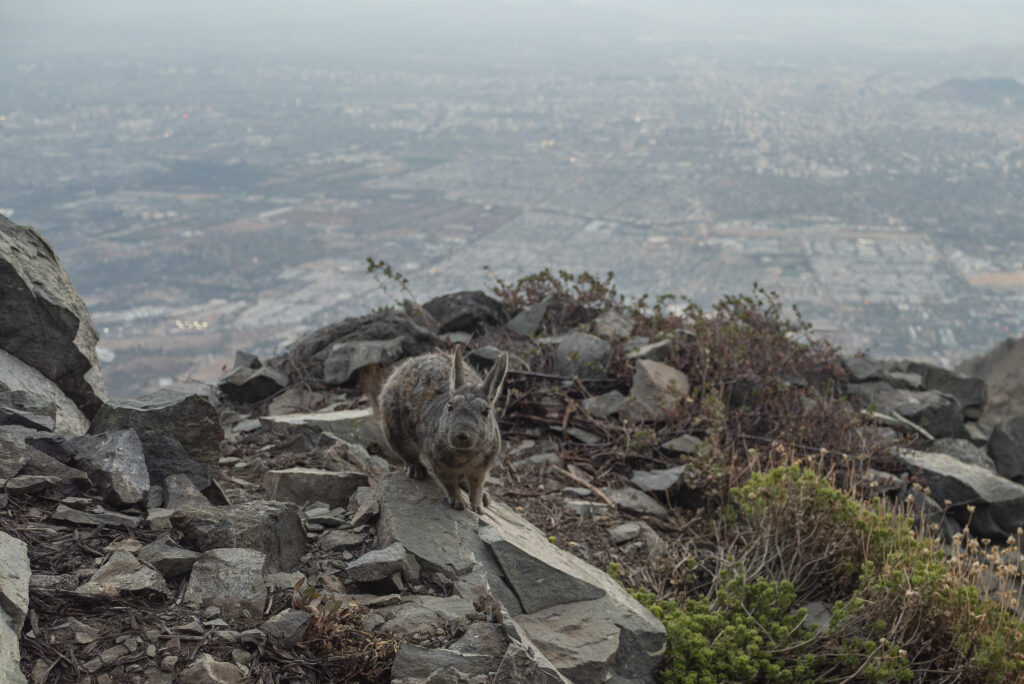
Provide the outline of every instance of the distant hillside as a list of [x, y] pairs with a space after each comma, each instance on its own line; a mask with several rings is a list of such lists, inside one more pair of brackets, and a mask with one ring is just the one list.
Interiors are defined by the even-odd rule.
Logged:
[[985, 106], [1002, 105], [1008, 101], [1024, 103], [1024, 86], [1013, 78], [991, 79], [965, 79], [959, 78], [945, 81], [941, 84], [925, 90], [918, 94], [918, 99], [937, 101], [954, 101], [972, 105]]
[[957, 368], [958, 372], [986, 380], [989, 394], [988, 402], [982, 418], [993, 424], [1024, 414], [1024, 338], [1007, 340], [984, 355], [964, 361]]

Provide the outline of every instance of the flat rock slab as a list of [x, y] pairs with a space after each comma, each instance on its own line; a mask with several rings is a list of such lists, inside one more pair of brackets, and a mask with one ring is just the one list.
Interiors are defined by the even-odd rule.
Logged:
[[117, 506], [133, 505], [144, 500], [149, 489], [150, 479], [142, 443], [134, 429], [129, 429], [104, 434], [83, 436], [71, 441], [71, 447], [75, 453], [75, 465], [84, 471], [109, 504]]
[[365, 540], [365, 536], [346, 530], [333, 530], [321, 536], [318, 541], [319, 545], [326, 551], [335, 551], [349, 549], [361, 546]]
[[392, 682], [399, 684], [407, 682], [439, 681], [431, 679], [431, 675], [452, 668], [467, 677], [489, 674], [492, 660], [484, 655], [470, 655], [447, 649], [431, 649], [403, 642], [398, 649], [392, 670]]
[[928, 446], [928, 451], [942, 453], [952, 456], [962, 462], [983, 467], [993, 472], [998, 472], [995, 463], [991, 457], [987, 454], [985, 449], [976, 445], [967, 439], [953, 438], [948, 437], [938, 439]]
[[344, 440], [361, 444], [368, 444], [376, 439], [369, 425], [373, 417], [371, 409], [350, 409], [336, 411], [269, 416], [261, 418], [262, 425], [276, 434], [285, 435], [295, 428], [309, 427], [338, 436]]
[[59, 504], [51, 517], [54, 520], [70, 522], [77, 524], [95, 526], [104, 525], [123, 526], [131, 528], [137, 527], [141, 522], [140, 518], [111, 511], [93, 512], [83, 511], [71, 508], [63, 504]]
[[680, 402], [690, 393], [690, 384], [688, 378], [682, 371], [661, 362], [645, 359], [637, 360], [631, 389], [626, 401], [619, 413], [623, 417], [635, 422], [658, 421], [669, 421], [679, 414]]
[[637, 489], [627, 488], [605, 490], [606, 494], [620, 510], [639, 515], [651, 515], [661, 517], [668, 515], [668, 510], [653, 497]]
[[224, 437], [215, 407], [206, 388], [168, 387], [135, 399], [121, 399], [108, 402], [96, 413], [89, 432], [96, 434], [131, 428], [135, 429], [147, 450], [151, 448], [159, 449], [161, 444], [157, 437], [168, 436], [177, 440], [186, 451], [189, 457], [202, 463], [215, 464], [220, 456], [220, 443]]
[[658, 493], [664, 492], [673, 495], [685, 485], [685, 477], [688, 470], [687, 466], [677, 466], [672, 468], [650, 471], [634, 470], [629, 482], [642, 491]]
[[185, 506], [170, 516], [172, 527], [182, 533], [181, 543], [186, 547], [201, 551], [219, 548], [248, 548], [258, 550], [266, 554], [268, 571], [291, 571], [296, 567], [305, 549], [305, 535], [300, 518], [294, 506], [286, 503], [263, 501], [255, 501], [242, 504], [218, 507]]
[[52, 248], [33, 227], [17, 225], [0, 214], [0, 290], [3, 294], [3, 307], [0, 316], [0, 347], [49, 378], [80, 408], [87, 418], [92, 417], [107, 397], [99, 371], [99, 363], [95, 349], [98, 337], [85, 305]]
[[270, 499], [295, 503], [300, 505], [318, 501], [328, 504], [332, 508], [345, 506], [358, 488], [368, 484], [368, 479], [365, 474], [357, 472], [339, 472], [303, 467], [296, 467], [287, 469], [267, 471], [263, 478], [263, 485]]
[[189, 605], [206, 607], [211, 606], [221, 607], [222, 615], [229, 618], [248, 618], [252, 623], [262, 616], [267, 590], [264, 578], [267, 567], [267, 557], [262, 552], [245, 548], [217, 548], [204, 553], [194, 564], [184, 596], [184, 602]]
[[416, 562], [407, 558], [406, 550], [398, 541], [383, 548], [369, 551], [347, 565], [346, 572], [349, 578], [353, 581], [361, 583], [375, 582], [389, 577], [399, 572], [409, 581], [414, 581], [418, 576], [419, 572]]
[[31, 573], [26, 543], [1, 531], [0, 533], [0, 609], [8, 616], [8, 624], [16, 631], [20, 631], [28, 612], [29, 602], [29, 588]]
[[138, 559], [151, 565], [167, 579], [175, 578], [189, 573], [201, 554], [197, 552], [185, 549], [174, 543], [166, 536], [161, 538], [145, 546], [136, 553]]
[[88, 581], [75, 590], [77, 594], [100, 597], [134, 596], [134, 595], [151, 596], [156, 595], [169, 596], [171, 592], [160, 573], [148, 566], [143, 564], [130, 553], [123, 551], [117, 551], [96, 571]]
[[306, 611], [289, 608], [273, 616], [261, 625], [260, 629], [266, 633], [270, 639], [281, 645], [290, 646], [303, 640], [311, 621], [311, 615]]
[[288, 375], [277, 369], [269, 366], [263, 366], [255, 368], [244, 366], [237, 366], [220, 380], [218, 388], [228, 399], [237, 403], [246, 404], [258, 402], [273, 396], [289, 385]]
[[[442, 628], [449, 633], [457, 633], [467, 630], [470, 620], [481, 617], [471, 602], [464, 598], [453, 596], [448, 597], [430, 596], [408, 596], [396, 605], [379, 608], [375, 611], [387, 619], [379, 629], [400, 635], [410, 637], [417, 634], [431, 634]], [[453, 650], [466, 652], [452, 646]]]
[[536, 650], [531, 650], [519, 643], [515, 642], [509, 644], [491, 684], [565, 684], [568, 680], [554, 670], [549, 661], [541, 655], [543, 662], [539, 659]]
[[514, 620], [559, 672], [572, 682], [579, 684], [606, 681], [613, 673], [617, 653], [620, 647], [620, 629], [609, 616], [604, 614], [597, 602], [558, 604], [537, 613], [517, 616]]
[[964, 463], [946, 454], [906, 450], [899, 450], [899, 458], [912, 472], [919, 471], [925, 484], [929, 486], [935, 500], [941, 503], [946, 500], [951, 501], [951, 512], [965, 523], [967, 515], [964, 509], [968, 505], [976, 505], [976, 510], [970, 517], [970, 529], [977, 537], [998, 538], [1015, 534], [1017, 527], [1024, 526], [1024, 486], [1000, 476], [982, 467]]

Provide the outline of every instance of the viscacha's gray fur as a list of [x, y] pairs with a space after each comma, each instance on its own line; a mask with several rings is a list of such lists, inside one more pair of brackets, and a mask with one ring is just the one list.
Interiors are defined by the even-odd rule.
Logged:
[[[479, 514], [490, 499], [484, 492], [484, 483], [501, 447], [501, 438], [496, 416], [495, 404], [508, 370], [508, 356], [503, 353], [483, 379], [463, 362], [461, 345], [453, 354], [434, 352], [410, 358], [397, 366], [382, 388], [379, 399], [381, 420], [385, 437], [393, 450], [407, 462], [410, 478], [421, 479], [428, 474], [421, 457], [429, 462], [438, 480], [445, 490], [450, 504], [460, 510], [468, 506]], [[460, 479], [465, 479], [469, 492], [468, 503], [459, 486]]]

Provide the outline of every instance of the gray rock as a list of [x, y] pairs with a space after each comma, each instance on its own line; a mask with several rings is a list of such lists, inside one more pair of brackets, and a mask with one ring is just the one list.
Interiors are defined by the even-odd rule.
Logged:
[[3, 294], [4, 304], [0, 318], [0, 347], [49, 378], [89, 417], [93, 416], [107, 397], [99, 371], [99, 364], [95, 349], [98, 338], [84, 303], [76, 291], [52, 247], [31, 227], [16, 225], [0, 214], [0, 290]]
[[987, 445], [989, 439], [992, 431], [991, 427], [980, 421], [967, 421], [965, 424], [965, 430], [967, 434], [967, 438], [974, 444], [978, 446], [983, 446]]
[[661, 447], [669, 451], [676, 453], [691, 455], [697, 454], [702, 447], [703, 441], [693, 435], [682, 435], [662, 444]]
[[337, 551], [361, 547], [365, 540], [365, 536], [346, 530], [333, 530], [321, 536], [318, 542], [321, 548], [327, 551]]
[[555, 374], [571, 377], [577, 377], [585, 379], [600, 379], [605, 377], [611, 350], [611, 345], [604, 339], [582, 332], [571, 332], [561, 337], [555, 349], [553, 357], [553, 366]]
[[392, 681], [398, 684], [405, 682], [420, 682], [430, 678], [432, 674], [453, 666], [464, 678], [488, 674], [492, 659], [484, 655], [469, 655], [446, 649], [432, 649], [403, 642], [399, 646], [391, 673]]
[[581, 403], [581, 407], [589, 414], [594, 417], [602, 420], [606, 419], [617, 413], [623, 407], [626, 397], [616, 390], [612, 390], [606, 393], [584, 399]]
[[163, 486], [169, 477], [181, 474], [186, 475], [196, 488], [202, 492], [212, 485], [212, 465], [200, 462], [188, 456], [184, 447], [173, 437], [168, 435], [150, 434], [149, 441], [143, 441], [146, 464], [150, 477], [151, 486]]
[[256, 369], [262, 366], [260, 359], [253, 353], [243, 350], [236, 350], [234, 360], [234, 368], [245, 368]]
[[924, 428], [935, 437], [966, 437], [960, 404], [955, 397], [932, 390], [918, 391], [895, 389], [885, 382], [867, 382], [849, 385], [848, 393], [864, 407], [875, 407], [875, 410], [900, 416]]
[[984, 449], [975, 445], [970, 441], [965, 439], [946, 437], [934, 441], [927, 450], [933, 452], [945, 453], [965, 463], [983, 467], [996, 473], [996, 467], [994, 461], [988, 455]]
[[525, 308], [518, 312], [506, 325], [506, 329], [514, 333], [525, 337], [529, 337], [535, 334], [540, 327], [546, 314], [548, 309], [553, 301], [553, 296], [548, 296], [541, 301]]
[[623, 488], [606, 490], [606, 494], [616, 505], [620, 510], [640, 515], [651, 515], [661, 517], [667, 516], [668, 510], [654, 498], [639, 490], [631, 488]]
[[324, 363], [324, 380], [328, 385], [339, 386], [348, 382], [359, 369], [374, 365], [383, 366], [392, 364], [404, 356], [403, 340], [400, 336], [385, 340], [358, 340], [338, 343], [333, 345]]
[[352, 513], [351, 523], [353, 526], [362, 524], [376, 517], [379, 513], [379, 501], [376, 492], [370, 487], [359, 487], [351, 497], [348, 502], [347, 507]]
[[637, 360], [631, 389], [626, 401], [619, 413], [623, 417], [635, 422], [660, 421], [669, 421], [678, 414], [681, 400], [690, 393], [690, 384], [686, 375], [677, 369], [661, 362], [648, 360]]
[[[1, 531], [0, 533], [0, 610], [4, 615], [0, 615], [0, 623], [6, 623], [16, 634], [20, 631], [28, 613], [31, 572], [26, 543]], [[0, 667], [3, 661], [0, 657]]]
[[547, 464], [550, 465], [558, 465], [561, 461], [557, 453], [551, 452], [541, 452], [516, 461], [516, 464], [531, 465]]
[[211, 654], [203, 653], [198, 656], [193, 664], [181, 671], [178, 677], [179, 684], [241, 684], [246, 680], [240, 669], [234, 664], [215, 660]]
[[622, 544], [638, 537], [641, 533], [640, 525], [634, 522], [625, 522], [608, 529], [612, 543], [617, 545]]
[[0, 681], [10, 684], [27, 684], [28, 680], [24, 676], [20, 668], [20, 650], [19, 646], [20, 636], [20, 630], [14, 631], [5, 616], [0, 613]]
[[243, 548], [217, 548], [205, 552], [194, 564], [183, 599], [186, 604], [199, 607], [218, 606], [225, 618], [246, 618], [253, 623], [262, 616], [267, 591], [264, 578], [267, 568], [267, 556], [258, 550]]
[[574, 499], [570, 499], [562, 502], [566, 509], [582, 517], [592, 517], [606, 515], [612, 512], [612, 508], [608, 504], [594, 501]]
[[586, 498], [593, 495], [593, 491], [587, 488], [581, 487], [566, 487], [562, 489], [562, 494], [566, 496], [580, 498]]
[[[495, 623], [472, 622], [461, 637], [450, 645], [449, 649], [466, 654], [472, 654], [485, 655], [491, 658], [490, 671], [496, 671], [501, 664], [509, 643], [504, 627]], [[471, 603], [468, 608], [473, 608]]]
[[553, 669], [549, 661], [542, 656], [543, 662], [538, 659], [536, 652], [532, 652], [519, 643], [514, 642], [509, 644], [491, 684], [564, 684], [568, 681]]
[[879, 381], [886, 380], [888, 376], [890, 364], [886, 362], [880, 361], [866, 355], [860, 356], [852, 356], [842, 358], [842, 362], [848, 373], [852, 382], [860, 382]]
[[[494, 346], [488, 345], [470, 350], [465, 357], [467, 362], [479, 371], [484, 372], [490, 369], [500, 356], [506, 352]], [[528, 363], [520, 357], [514, 354], [509, 354], [509, 370], [529, 371], [530, 367]]]
[[671, 496], [677, 493], [685, 484], [685, 476], [688, 469], [686, 465], [666, 469], [651, 471], [634, 470], [629, 482], [644, 492], [667, 493]]
[[950, 512], [962, 523], [966, 521], [965, 507], [970, 504], [975, 505], [976, 509], [970, 520], [970, 529], [977, 537], [998, 538], [1014, 534], [1018, 526], [1024, 526], [1024, 486], [1002, 477], [982, 467], [967, 464], [945, 454], [905, 450], [900, 450], [899, 457], [912, 473], [919, 473], [931, 491], [933, 498], [939, 502], [950, 501]]
[[247, 404], [258, 402], [268, 398], [283, 390], [289, 383], [288, 376], [281, 371], [270, 366], [263, 366], [257, 368], [237, 367], [232, 370], [219, 381], [218, 388], [223, 395], [233, 402]]
[[262, 425], [277, 435], [286, 436], [299, 429], [311, 428], [337, 436], [346, 441], [358, 444], [370, 444], [377, 440], [377, 436], [371, 427], [373, 416], [371, 409], [351, 409], [334, 411], [270, 416], [261, 418]]
[[74, 463], [87, 474], [107, 503], [117, 506], [133, 505], [144, 500], [150, 485], [142, 443], [135, 431], [130, 429], [97, 435], [88, 435], [71, 440], [70, 444], [76, 455]]
[[618, 311], [614, 310], [610, 310], [603, 313], [591, 322], [590, 327], [590, 331], [597, 336], [612, 341], [624, 340], [632, 335], [633, 325], [633, 321]]
[[189, 573], [201, 554], [181, 547], [165, 536], [145, 546], [136, 553], [138, 559], [152, 566], [167, 579], [172, 579]]
[[53, 432], [56, 428], [56, 403], [40, 394], [23, 390], [4, 390], [2, 374], [0, 377], [0, 425], [18, 425], [39, 431]]
[[501, 303], [480, 291], [464, 291], [443, 295], [427, 302], [423, 307], [437, 322], [441, 333], [456, 331], [475, 332], [485, 325], [500, 325], [505, 319]]
[[301, 467], [267, 471], [263, 478], [263, 485], [272, 500], [292, 502], [301, 505], [315, 501], [322, 501], [332, 508], [345, 506], [358, 488], [367, 485], [368, 481], [366, 474], [355, 472], [337, 472]]
[[303, 610], [288, 608], [270, 618], [261, 625], [260, 629], [266, 633], [270, 639], [280, 645], [291, 646], [303, 640], [312, 618], [309, 613]]
[[266, 555], [268, 571], [291, 571], [296, 567], [305, 549], [305, 535], [296, 509], [290, 504], [265, 501], [254, 501], [230, 506], [212, 507], [185, 506], [171, 515], [171, 523], [174, 529], [182, 532], [182, 542], [185, 546], [201, 551], [207, 551], [211, 549], [239, 547], [259, 550]]
[[470, 620], [478, 615], [473, 603], [462, 597], [410, 596], [394, 606], [383, 607], [377, 610], [386, 619], [380, 626], [380, 630], [408, 637], [418, 634], [435, 634], [440, 632], [455, 633], [466, 631]]
[[385, 579], [400, 572], [407, 581], [415, 581], [419, 575], [419, 568], [414, 559], [409, 559], [405, 549], [401, 543], [395, 542], [384, 548], [369, 551], [353, 561], [346, 568], [346, 572], [350, 580], [361, 583], [370, 583]]
[[955, 397], [961, 405], [964, 418], [975, 420], [979, 418], [987, 402], [988, 396], [986, 382], [982, 378], [972, 377], [931, 364], [913, 361], [905, 361], [900, 364], [902, 369], [919, 375], [922, 379], [923, 385], [926, 389], [938, 391]]
[[110, 511], [94, 512], [89, 512], [73, 509], [63, 504], [59, 504], [51, 517], [54, 520], [70, 522], [77, 524], [95, 526], [103, 525], [122, 526], [133, 528], [137, 527], [141, 522], [140, 518]]
[[88, 581], [76, 589], [75, 593], [83, 595], [101, 597], [136, 596], [170, 596], [171, 592], [162, 576], [151, 567], [144, 565], [130, 553], [123, 551], [117, 551], [94, 573]]
[[988, 454], [992, 459], [999, 474], [1008, 478], [1017, 478], [1024, 474], [1024, 415], [1001, 423], [995, 427], [989, 439], [988, 446]]
[[669, 358], [672, 350], [672, 341], [666, 339], [646, 344], [641, 346], [627, 354], [627, 359], [634, 361], [643, 359], [664, 362]]
[[3, 480], [3, 488], [9, 493], [23, 493], [37, 491], [60, 485], [75, 486], [86, 490], [92, 483], [84, 472], [68, 466], [49, 455], [44, 450], [55, 454], [66, 460], [70, 460], [62, 437], [19, 426], [0, 426], [0, 476]]
[[209, 505], [209, 501], [195, 485], [191, 478], [185, 474], [171, 474], [164, 479], [164, 507], [174, 510], [187, 506], [202, 506]]
[[135, 429], [148, 453], [150, 449], [162, 449], [165, 443], [158, 438], [164, 436], [172, 437], [185, 449], [189, 457], [201, 463], [216, 464], [220, 454], [219, 446], [224, 436], [218, 418], [216, 409], [205, 390], [187, 391], [179, 388], [169, 387], [135, 399], [123, 399], [109, 402], [98, 411], [92, 422], [90, 433], [95, 434], [130, 428]]

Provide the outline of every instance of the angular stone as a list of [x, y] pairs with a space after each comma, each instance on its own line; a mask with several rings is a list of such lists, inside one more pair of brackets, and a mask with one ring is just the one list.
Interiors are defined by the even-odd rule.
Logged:
[[367, 485], [368, 479], [365, 474], [356, 472], [338, 472], [302, 467], [295, 467], [287, 469], [267, 471], [263, 478], [263, 485], [272, 500], [291, 502], [302, 505], [319, 500], [332, 508], [345, 506], [359, 487]]
[[983, 446], [987, 445], [989, 439], [992, 431], [991, 427], [984, 423], [979, 421], [966, 421], [965, 428], [967, 434], [967, 438], [974, 444], [978, 446]]
[[629, 482], [644, 492], [665, 492], [672, 496], [685, 485], [685, 477], [688, 470], [686, 465], [660, 470], [650, 471], [634, 470]]
[[[497, 671], [506, 652], [509, 641], [504, 629], [501, 625], [491, 623], [473, 622], [468, 627], [463, 635], [449, 646], [449, 649], [466, 654], [486, 655], [492, 659], [488, 671]], [[468, 607], [472, 610], [472, 604]]]
[[0, 614], [0, 681], [10, 684], [27, 684], [28, 680], [24, 676], [20, 668], [20, 652], [19, 645], [20, 633], [13, 629], [4, 615]]
[[311, 620], [310, 614], [303, 610], [288, 608], [270, 618], [259, 628], [266, 633], [270, 639], [280, 645], [290, 646], [303, 640]]
[[324, 382], [332, 386], [339, 386], [348, 382], [358, 370], [370, 366], [384, 366], [392, 364], [402, 358], [404, 354], [403, 340], [400, 336], [384, 340], [358, 340], [338, 343], [333, 345], [324, 363]]
[[362, 546], [365, 540], [365, 536], [346, 530], [333, 530], [321, 536], [318, 542], [321, 548], [327, 551], [336, 551], [355, 548]]
[[171, 515], [171, 523], [175, 530], [182, 532], [182, 542], [185, 546], [201, 551], [213, 549], [238, 547], [256, 549], [266, 554], [268, 571], [291, 571], [296, 567], [305, 549], [305, 536], [299, 516], [292, 504], [264, 501], [253, 501], [230, 506], [212, 507], [185, 506]]
[[260, 359], [253, 353], [243, 350], [236, 350], [234, 360], [234, 368], [245, 368], [256, 369], [262, 366]]
[[350, 409], [337, 411], [269, 416], [261, 418], [263, 425], [276, 434], [286, 435], [296, 428], [309, 427], [338, 436], [344, 440], [361, 444], [368, 444], [377, 439], [371, 428], [373, 412], [369, 409]]
[[962, 462], [983, 467], [993, 472], [997, 470], [994, 461], [989, 457], [984, 448], [974, 445], [970, 440], [946, 437], [936, 440], [928, 446], [928, 451], [942, 453], [952, 456]]
[[630, 337], [634, 326], [633, 321], [618, 311], [614, 310], [610, 310], [603, 313], [591, 322], [590, 329], [593, 334], [599, 337], [612, 341], [622, 340]]
[[681, 400], [690, 393], [690, 384], [686, 375], [677, 369], [661, 362], [648, 360], [637, 360], [631, 389], [627, 400], [620, 411], [620, 415], [634, 422], [657, 421], [670, 421], [679, 414]]
[[254, 369], [247, 367], [236, 367], [221, 379], [217, 387], [223, 395], [233, 402], [244, 404], [259, 402], [276, 394], [285, 388], [289, 382], [288, 376], [278, 369], [268, 366], [263, 366]]
[[520, 643], [512, 642], [507, 649], [491, 684], [567, 684], [568, 680], [555, 671], [548, 660], [534, 651], [530, 651]]
[[906, 361], [899, 364], [903, 369], [921, 376], [923, 385], [926, 389], [938, 391], [955, 397], [961, 405], [964, 417], [975, 420], [979, 418], [987, 402], [988, 397], [987, 386], [983, 379], [969, 376], [931, 364], [913, 361]]
[[540, 327], [546, 314], [548, 309], [553, 301], [553, 296], [548, 296], [541, 301], [526, 307], [517, 313], [506, 325], [506, 329], [514, 333], [525, 337], [529, 337], [535, 334]]
[[83, 301], [75, 289], [52, 247], [31, 227], [16, 225], [0, 214], [0, 291], [3, 295], [4, 304], [0, 314], [0, 347], [49, 378], [89, 417], [93, 416], [107, 396], [99, 372], [99, 363], [95, 349], [98, 337]]
[[180, 388], [169, 387], [135, 399], [123, 399], [109, 402], [98, 411], [92, 422], [90, 433], [95, 434], [130, 428], [135, 429], [147, 451], [164, 448], [164, 443], [158, 438], [165, 436], [174, 438], [186, 451], [189, 457], [201, 463], [215, 465], [220, 455], [220, 442], [225, 438], [218, 419], [217, 411], [205, 390], [186, 391]]
[[377, 495], [371, 487], [359, 487], [349, 500], [347, 508], [352, 512], [351, 524], [354, 526], [362, 524], [376, 517], [379, 513], [380, 507]]
[[213, 468], [211, 464], [201, 463], [188, 456], [186, 450], [175, 438], [168, 435], [151, 434], [148, 442], [143, 442], [147, 468], [149, 472], [151, 486], [164, 486], [169, 477], [181, 474], [186, 475], [196, 488], [201, 491], [210, 487], [213, 482], [211, 473]]
[[666, 339], [646, 344], [639, 347], [627, 355], [627, 359], [631, 361], [635, 361], [643, 359], [664, 362], [669, 358], [672, 350], [672, 341]]
[[436, 672], [452, 667], [465, 677], [472, 677], [478, 675], [485, 675], [490, 671], [491, 659], [484, 655], [470, 655], [447, 649], [432, 649], [408, 643], [399, 644], [391, 674], [392, 681], [397, 683], [414, 681], [419, 682], [426, 681]]
[[1016, 532], [1018, 526], [1024, 526], [1024, 486], [1002, 477], [982, 467], [967, 464], [945, 454], [906, 450], [900, 450], [899, 457], [910, 470], [912, 474], [920, 472], [934, 499], [939, 502], [950, 501], [950, 512], [963, 524], [968, 516], [965, 510], [967, 505], [975, 505], [975, 512], [970, 517], [970, 529], [977, 537], [994, 538], [1005, 537]]
[[3, 390], [3, 376], [0, 374], [0, 425], [18, 425], [35, 430], [53, 432], [56, 428], [56, 415], [57, 407], [54, 401], [34, 392], [22, 390]]
[[578, 377], [584, 379], [600, 379], [605, 377], [611, 350], [611, 345], [605, 340], [590, 334], [581, 332], [571, 332], [561, 337], [554, 351], [553, 360], [554, 372], [559, 375], [570, 377]]
[[581, 401], [581, 406], [587, 413], [596, 418], [603, 420], [608, 418], [617, 413], [623, 407], [626, 397], [616, 390], [612, 390], [603, 394], [587, 398]]
[[[28, 612], [29, 602], [29, 589], [31, 573], [26, 543], [1, 531], [0, 533], [0, 612], [6, 613], [8, 626], [16, 632], [20, 631]], [[0, 615], [0, 622], [4, 622], [4, 616]]]
[[231, 663], [217, 661], [211, 654], [203, 653], [198, 656], [193, 664], [181, 671], [177, 681], [181, 684], [241, 684], [245, 681], [245, 677], [237, 666]]
[[107, 503], [117, 506], [126, 506], [138, 503], [145, 499], [150, 483], [142, 443], [135, 431], [130, 429], [97, 435], [89, 435], [73, 439], [70, 444], [76, 455], [75, 464], [87, 474]]
[[3, 489], [10, 493], [22, 493], [40, 490], [59, 485], [72, 485], [85, 489], [92, 485], [84, 472], [66, 465], [44, 451], [52, 452], [65, 460], [70, 460], [65, 450], [63, 437], [18, 426], [1, 426], [0, 431], [0, 477], [4, 478]]
[[988, 446], [988, 454], [992, 459], [999, 474], [1008, 478], [1016, 478], [1024, 474], [1024, 415], [1004, 422], [996, 426], [989, 439]]
[[481, 291], [463, 291], [437, 297], [424, 304], [423, 308], [432, 315], [437, 322], [441, 333], [456, 331], [475, 332], [485, 325], [500, 325], [505, 319], [502, 304]]
[[254, 622], [262, 615], [267, 592], [264, 577], [267, 567], [267, 556], [260, 551], [244, 548], [215, 548], [204, 553], [194, 564], [184, 596], [184, 603], [194, 606], [219, 606], [225, 618], [247, 618]]
[[643, 492], [632, 488], [606, 489], [606, 494], [616, 505], [621, 510], [640, 515], [651, 515], [661, 517], [667, 516], [668, 510], [654, 498]]
[[703, 441], [693, 435], [682, 435], [662, 444], [661, 447], [671, 452], [692, 455], [697, 454], [702, 447]]
[[209, 501], [195, 485], [191, 478], [185, 474], [171, 474], [164, 479], [164, 507], [174, 510], [187, 506], [202, 506], [209, 505]]
[[[502, 354], [508, 353], [494, 346], [487, 345], [470, 350], [465, 356], [467, 362], [483, 374], [490, 369]], [[509, 370], [529, 371], [530, 367], [528, 363], [520, 357], [514, 354], [508, 354]]]
[[954, 397], [933, 390], [917, 391], [902, 389], [895, 389], [885, 382], [867, 382], [849, 385], [847, 392], [864, 407], [873, 407], [883, 413], [896, 414], [922, 427], [935, 437], [962, 437], [966, 436], [960, 403]]
[[123, 551], [117, 551], [97, 570], [87, 582], [76, 589], [75, 593], [83, 595], [102, 597], [171, 595], [169, 588], [159, 572], [141, 563], [130, 553]]
[[418, 576], [418, 567], [414, 566], [415, 561], [410, 562], [405, 549], [401, 543], [395, 542], [384, 548], [369, 551], [350, 563], [346, 568], [346, 572], [349, 579], [356, 582], [365, 583], [375, 582], [389, 577], [400, 572], [409, 581]]
[[608, 530], [612, 542], [617, 545], [627, 542], [639, 536], [641, 532], [640, 524], [632, 522], [626, 522], [613, 527]]
[[201, 554], [181, 547], [165, 536], [145, 546], [136, 553], [138, 559], [151, 565], [167, 579], [172, 579], [189, 573]]
[[593, 517], [606, 515], [612, 512], [612, 508], [608, 504], [600, 502], [574, 499], [564, 501], [564, 505], [566, 509], [582, 517]]
[[110, 511], [104, 511], [96, 513], [77, 510], [60, 503], [50, 519], [85, 525], [97, 526], [102, 525], [123, 526], [131, 528], [137, 527], [141, 522], [140, 518]]
[[442, 630], [449, 633], [458, 633], [466, 630], [470, 620], [478, 615], [473, 603], [462, 597], [409, 596], [396, 605], [379, 608], [377, 612], [387, 620], [381, 625], [380, 630], [407, 637], [419, 634], [432, 634]]

